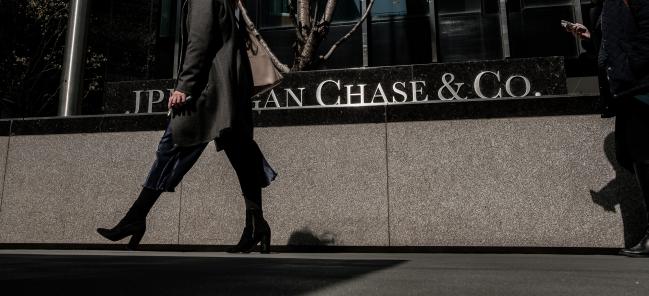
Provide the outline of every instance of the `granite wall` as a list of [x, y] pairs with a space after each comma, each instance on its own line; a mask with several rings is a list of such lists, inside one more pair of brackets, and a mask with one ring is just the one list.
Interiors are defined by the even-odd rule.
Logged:
[[[273, 245], [388, 246], [618, 247], [635, 242], [645, 220], [638, 191], [631, 176], [624, 172], [613, 160], [613, 121], [588, 112], [564, 113], [568, 104], [552, 115], [500, 117], [488, 112], [470, 119], [426, 119], [414, 114], [411, 120], [389, 120], [402, 116], [389, 109], [383, 113], [388, 120], [378, 123], [372, 115], [364, 122], [349, 124], [276, 125], [256, 128], [256, 137], [267, 158], [280, 174], [276, 182], [264, 192], [265, 213], [273, 229]], [[62, 122], [39, 123], [35, 121], [18, 124], [11, 137], [0, 138], [0, 173], [6, 169], [0, 212], [0, 244], [106, 244], [93, 230], [114, 225], [133, 201], [147, 172], [164, 125], [163, 114], [144, 118], [138, 122], [154, 122], [155, 128], [131, 124], [132, 130], [114, 130], [132, 117], [109, 117], [77, 119], [95, 123], [100, 128], [94, 129], [87, 124], [67, 133], [49, 134], [29, 133], [35, 127], [65, 126]], [[165, 194], [153, 210], [144, 243], [168, 245], [228, 245], [236, 243], [243, 224], [243, 204], [235, 175], [224, 155], [209, 147], [175, 193]], [[527, 114], [521, 107], [518, 114]], [[267, 117], [258, 122], [270, 122]]]

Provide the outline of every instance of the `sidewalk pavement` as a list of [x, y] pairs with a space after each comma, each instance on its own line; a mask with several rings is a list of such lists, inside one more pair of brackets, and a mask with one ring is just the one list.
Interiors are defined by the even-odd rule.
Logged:
[[339, 253], [276, 253], [268, 255], [249, 254], [154, 252], [0, 250], [0, 294], [9, 295], [258, 295], [506, 295], [649, 295], [649, 259], [634, 259], [617, 256], [585, 255], [475, 254], [447, 254]]

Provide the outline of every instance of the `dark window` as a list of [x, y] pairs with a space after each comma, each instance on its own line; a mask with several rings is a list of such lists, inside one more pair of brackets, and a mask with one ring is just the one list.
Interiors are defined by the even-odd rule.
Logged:
[[428, 0], [377, 0], [371, 12], [372, 16], [369, 38], [369, 61], [371, 66], [425, 63], [431, 63], [432, 57], [431, 20], [429, 16], [429, 5]]
[[372, 10], [372, 16], [375, 20], [383, 18], [389, 18], [397, 16], [426, 16], [429, 12], [428, 0], [376, 0], [376, 1]]
[[89, 46], [101, 52], [106, 57], [105, 70], [105, 81], [164, 79], [172, 78], [174, 73], [174, 58], [176, 35], [176, 11], [180, 0], [135, 0], [125, 1], [110, 0], [94, 2], [92, 8], [93, 17], [89, 37]]
[[[88, 38], [89, 51], [100, 55], [104, 60], [90, 60], [86, 67], [86, 80], [97, 78], [95, 89], [89, 92], [87, 97], [83, 99], [84, 114], [101, 113], [109, 99], [103, 96], [110, 93], [104, 90], [115, 87], [115, 82], [172, 79], [175, 71], [174, 67], [177, 29], [177, 18], [181, 0], [132, 0], [128, 1], [114, 0], [94, 1], [91, 7], [92, 18]], [[88, 76], [89, 70], [96, 72], [95, 76]]]
[[456, 0], [452, 1], [440, 0], [437, 2], [438, 20], [438, 43], [439, 51], [438, 55], [439, 61], [444, 62], [471, 60], [498, 59], [502, 58], [502, 46], [498, 5], [498, 0]]
[[[102, 113], [103, 90], [106, 82], [115, 81], [172, 78], [173, 73], [176, 19], [176, 8], [179, 0], [105, 0], [103, 1], [92, 1], [88, 31], [88, 42], [84, 78], [85, 83], [82, 101], [82, 112], [86, 114]], [[63, 53], [67, 30], [67, 1], [0, 1], [1, 19], [0, 27], [9, 29], [5, 36], [3, 44], [12, 44], [13, 48], [1, 49], [0, 68], [12, 79], [0, 79], [7, 83], [1, 96], [3, 103], [0, 115], [9, 117], [56, 116], [58, 108], [58, 88], [62, 71]], [[12, 99], [12, 103], [4, 103], [5, 96]], [[12, 84], [13, 80], [18, 80], [20, 84]], [[6, 56], [15, 61], [6, 60]]]
[[512, 57], [564, 56], [572, 57], [577, 55], [578, 51], [578, 45], [577, 41], [571, 34], [567, 34], [561, 26], [561, 20], [565, 20], [575, 22], [574, 2], [570, 0], [516, 0], [512, 1], [508, 1], [509, 25], [510, 43]]
[[[293, 27], [293, 22], [289, 13], [288, 0], [258, 0], [259, 8], [259, 24], [261, 28], [284, 27]], [[361, 9], [359, 0], [347, 0], [343, 1], [338, 1], [334, 12], [333, 19], [334, 22], [345, 22], [355, 20], [359, 18]], [[311, 8], [314, 13], [317, 11], [319, 17], [321, 17], [325, 9], [327, 0], [318, 0], [316, 1], [312, 1]], [[253, 0], [248, 2], [254, 5]]]

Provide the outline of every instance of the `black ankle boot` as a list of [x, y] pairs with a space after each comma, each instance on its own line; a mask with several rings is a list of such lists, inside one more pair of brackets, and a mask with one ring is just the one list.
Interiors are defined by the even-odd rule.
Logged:
[[260, 210], [251, 210], [252, 221], [253, 229], [253, 239], [255, 246], [258, 242], [260, 245], [260, 253], [265, 254], [269, 254], [271, 251], [270, 243], [271, 239], [271, 230], [269, 225], [263, 217], [263, 212]]
[[254, 247], [253, 242], [253, 236], [252, 217], [250, 211], [246, 210], [245, 226], [240, 238], [239, 242], [233, 247], [227, 250], [226, 252], [231, 253], [240, 253], [245, 251], [251, 249], [251, 246]]
[[[648, 220], [649, 218], [649, 164], [645, 163], [635, 163], [634, 166], [635, 171], [637, 180], [640, 186], [643, 196], [645, 200], [645, 208], [648, 213]], [[622, 249], [619, 253], [626, 256], [635, 257], [649, 257], [649, 225], [643, 239], [636, 245], [634, 247]]]
[[112, 241], [118, 241], [127, 237], [128, 236], [132, 236], [127, 246], [127, 249], [132, 250], [136, 250], [146, 230], [146, 224], [145, 220], [135, 221], [126, 221], [122, 220], [113, 229], [98, 228], [97, 232], [104, 237]]
[[140, 194], [125, 216], [116, 226], [111, 229], [102, 228], [98, 228], [97, 232], [104, 237], [112, 241], [117, 241], [125, 238], [128, 236], [132, 236], [126, 248], [132, 250], [136, 250], [146, 230], [146, 217], [153, 206], [163, 191], [152, 190], [144, 187]]
[[[227, 251], [230, 253], [251, 253], [255, 247], [260, 243], [260, 253], [265, 254], [269, 254], [271, 251], [270, 243], [271, 239], [271, 231], [267, 222], [263, 217], [263, 212], [258, 209], [248, 209], [246, 212], [246, 220], [247, 224], [242, 235], [240, 242], [232, 248]], [[248, 225], [248, 220], [251, 223]]]
[[623, 255], [631, 257], [649, 257], [649, 231], [644, 237], [636, 246], [629, 248], [622, 249], [620, 252], [621, 255]]

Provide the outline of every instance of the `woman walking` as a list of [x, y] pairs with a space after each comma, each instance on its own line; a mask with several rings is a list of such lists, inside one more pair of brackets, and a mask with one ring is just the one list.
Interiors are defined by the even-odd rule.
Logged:
[[252, 109], [251, 95], [253, 86], [251, 68], [245, 48], [245, 26], [238, 23], [234, 9], [234, 0], [186, 0], [183, 7], [182, 59], [175, 90], [169, 100], [170, 113], [167, 127], [158, 146], [156, 157], [139, 196], [121, 221], [111, 229], [98, 228], [97, 232], [109, 240], [116, 241], [131, 236], [128, 249], [136, 249], [146, 230], [146, 217], [156, 201], [163, 192], [172, 192], [199, 157], [209, 142], [214, 141], [217, 151], [224, 150], [238, 177], [246, 207], [245, 226], [239, 242], [230, 252], [250, 252], [257, 244], [261, 244], [261, 253], [270, 253], [271, 230], [263, 216], [262, 205], [262, 188], [270, 185], [277, 175], [267, 162], [253, 138]]

